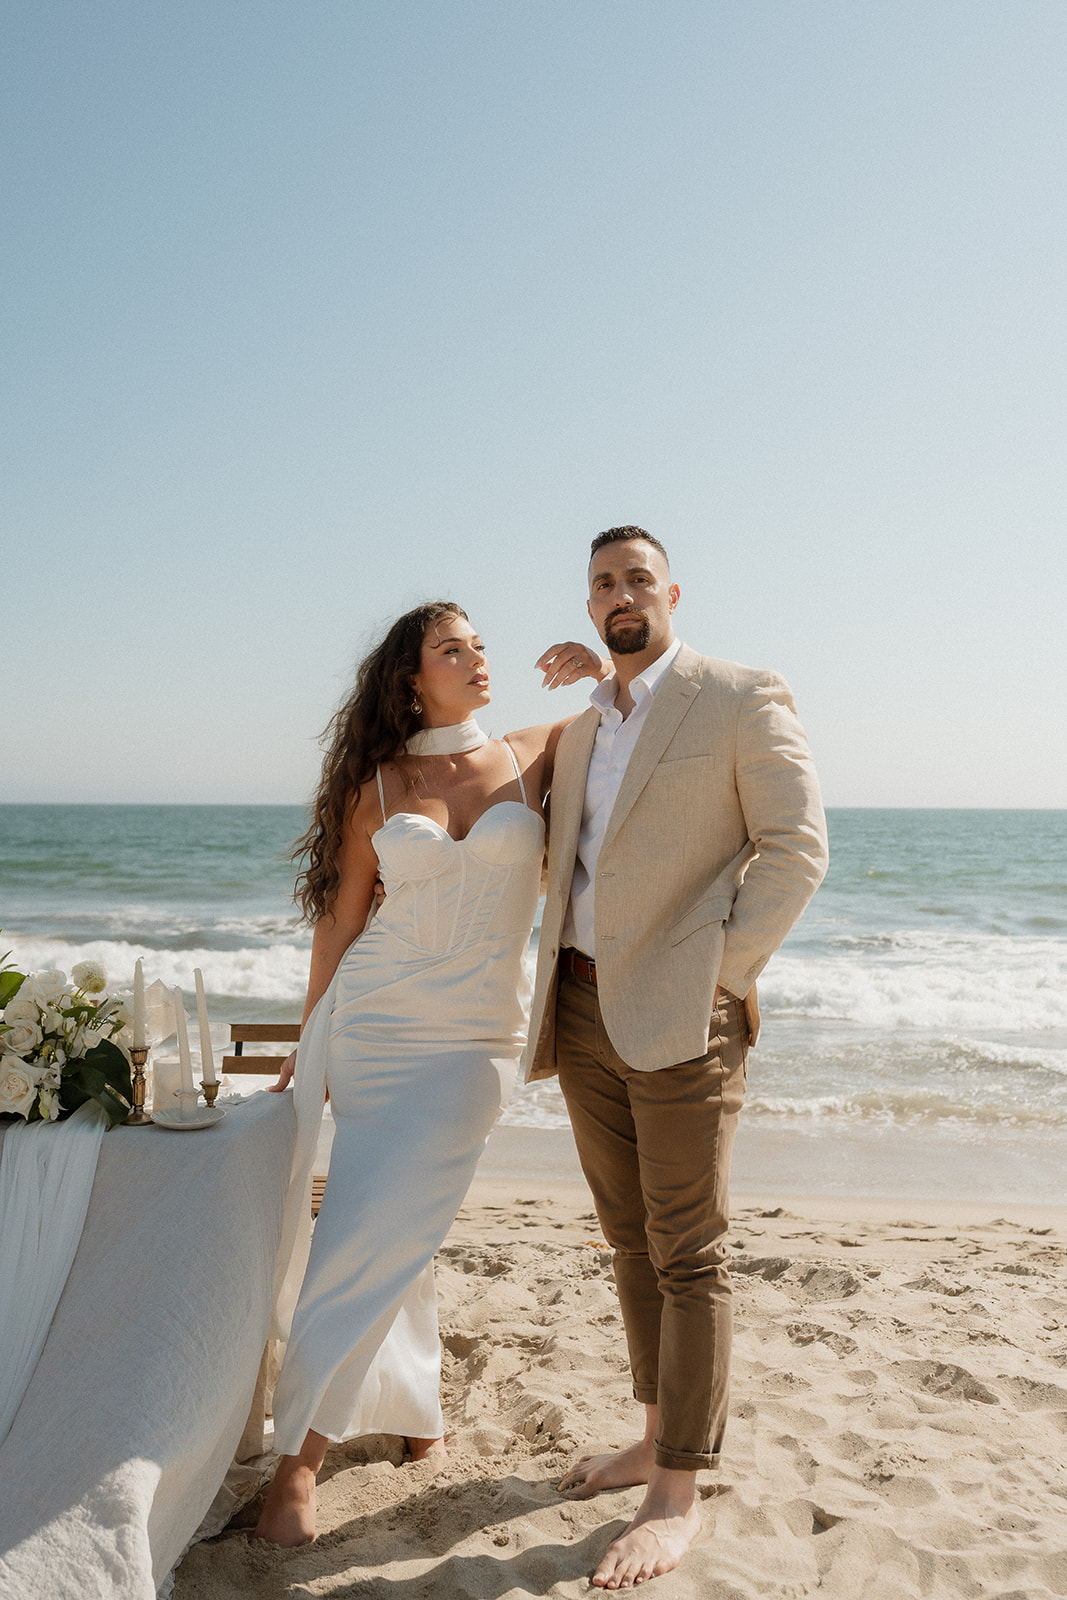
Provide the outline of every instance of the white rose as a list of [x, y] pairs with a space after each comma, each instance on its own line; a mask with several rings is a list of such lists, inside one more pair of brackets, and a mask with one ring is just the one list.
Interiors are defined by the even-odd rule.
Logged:
[[24, 983], [16, 995], [8, 1004], [4, 1011], [4, 1019], [9, 1022], [26, 1021], [34, 1023], [38, 1021], [41, 1008], [28, 992], [28, 984]]
[[71, 976], [73, 982], [84, 994], [99, 994], [105, 992], [107, 985], [107, 975], [105, 967], [100, 962], [89, 960], [73, 965]]
[[35, 1021], [25, 1020], [17, 1020], [10, 1023], [0, 1035], [0, 1044], [7, 1051], [20, 1056], [27, 1056], [42, 1042], [42, 1031]]
[[26, 1117], [33, 1108], [38, 1092], [39, 1073], [33, 1067], [14, 1055], [5, 1054], [0, 1059], [0, 1112], [12, 1113]]
[[68, 992], [68, 984], [64, 973], [58, 969], [47, 969], [29, 976], [21, 987], [19, 994], [26, 992], [43, 1004], [53, 1004]]

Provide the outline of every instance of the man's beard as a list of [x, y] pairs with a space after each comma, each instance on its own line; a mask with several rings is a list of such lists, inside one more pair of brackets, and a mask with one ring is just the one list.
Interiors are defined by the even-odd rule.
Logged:
[[639, 613], [625, 613], [620, 615], [639, 618], [639, 626], [618, 630], [615, 626], [618, 617], [609, 622], [605, 629], [605, 642], [612, 653], [621, 655], [642, 652], [647, 648], [650, 638], [650, 625], [648, 619]]

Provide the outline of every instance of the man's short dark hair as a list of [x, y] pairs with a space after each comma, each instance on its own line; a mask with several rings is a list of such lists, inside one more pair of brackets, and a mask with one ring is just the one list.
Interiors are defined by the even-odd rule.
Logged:
[[664, 545], [656, 538], [640, 527], [633, 525], [625, 525], [606, 530], [598, 534], [591, 543], [590, 561], [600, 548], [614, 542], [639, 539], [647, 542], [662, 554], [669, 567], [669, 559]]

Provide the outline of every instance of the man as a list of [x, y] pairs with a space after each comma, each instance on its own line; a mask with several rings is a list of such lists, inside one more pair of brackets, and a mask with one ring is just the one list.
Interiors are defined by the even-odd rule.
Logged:
[[[731, 1327], [730, 1286], [725, 1264], [729, 1161], [744, 1090], [747, 1050], [759, 1027], [754, 981], [825, 875], [827, 855], [824, 817], [811, 756], [786, 683], [775, 674], [701, 656], [674, 638], [672, 619], [680, 597], [662, 544], [637, 526], [612, 528], [592, 541], [587, 609], [615, 667], [560, 739], [552, 788], [548, 878], [530, 1035], [530, 1079], [559, 1074], [581, 1160], [614, 1261], [636, 1398], [646, 1408], [644, 1437], [618, 1454], [583, 1457], [559, 1485], [574, 1499], [626, 1485], [648, 1484], [644, 1500], [629, 1528], [611, 1545], [591, 1581], [600, 1588], [624, 1588], [674, 1569], [699, 1529], [694, 1473], [716, 1463], [725, 1427]], [[568, 681], [558, 646], [538, 662], [548, 680]]]

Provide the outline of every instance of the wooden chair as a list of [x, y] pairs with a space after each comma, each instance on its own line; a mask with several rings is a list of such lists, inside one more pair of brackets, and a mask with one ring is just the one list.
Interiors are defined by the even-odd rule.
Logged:
[[243, 1052], [245, 1043], [283, 1043], [291, 1046], [299, 1041], [301, 1030], [300, 1023], [230, 1023], [230, 1039], [234, 1046], [234, 1054], [223, 1056], [222, 1069], [227, 1074], [276, 1074], [283, 1058], [275, 1054], [248, 1055]]
[[[284, 1058], [276, 1054], [245, 1054], [244, 1044], [284, 1043], [291, 1046], [299, 1041], [301, 1030], [300, 1023], [230, 1023], [230, 1040], [234, 1047], [233, 1054], [223, 1056], [222, 1071], [228, 1074], [263, 1075], [277, 1073]], [[326, 1180], [325, 1175], [314, 1175], [312, 1190], [312, 1216], [318, 1216]]]

